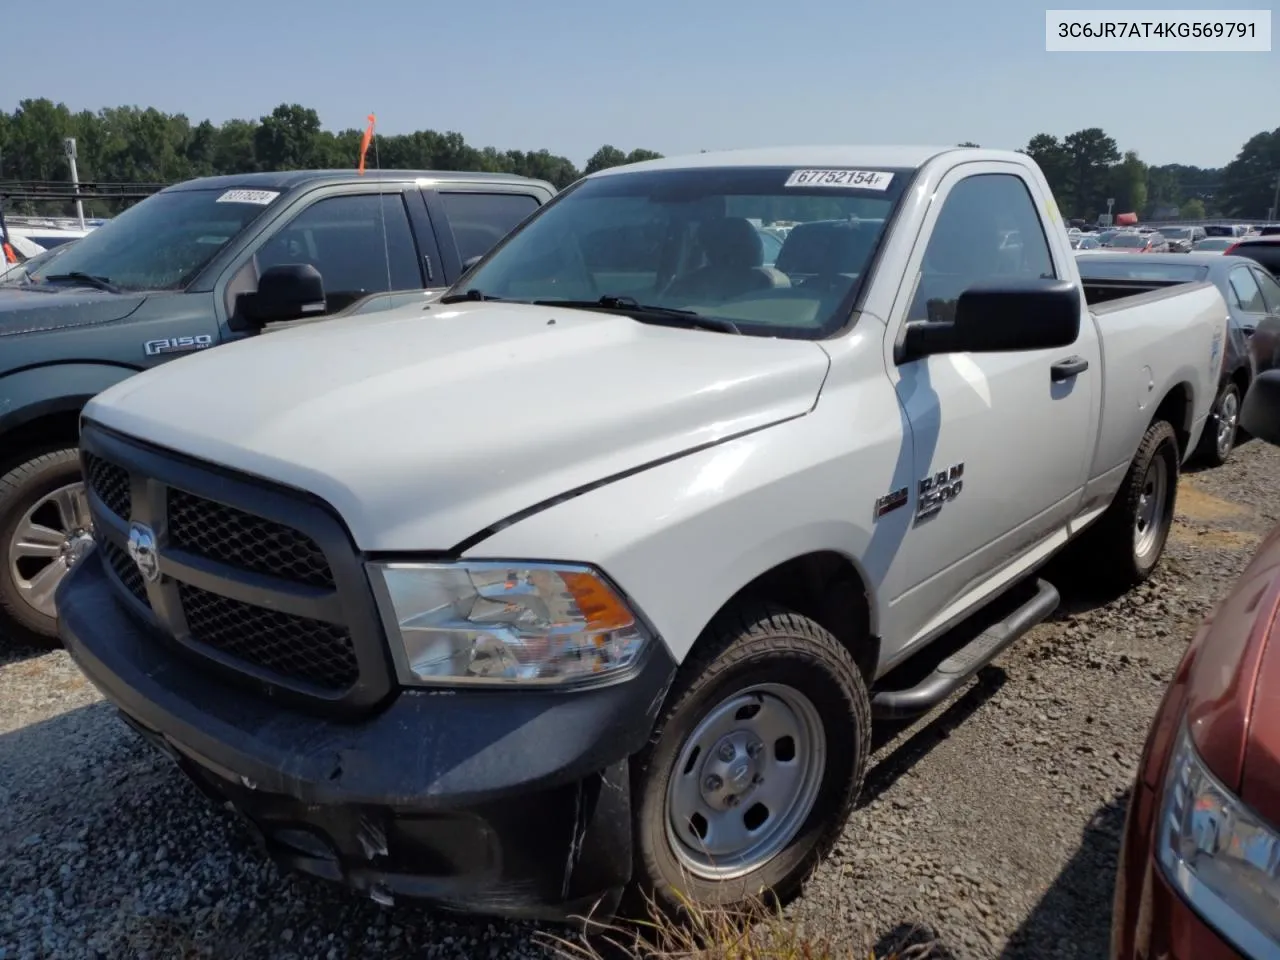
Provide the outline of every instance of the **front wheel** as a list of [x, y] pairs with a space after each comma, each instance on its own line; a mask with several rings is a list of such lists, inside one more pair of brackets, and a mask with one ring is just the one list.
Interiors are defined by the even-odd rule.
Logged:
[[63, 449], [31, 457], [0, 477], [0, 640], [17, 640], [55, 647], [57, 635], [55, 591], [69, 570], [87, 553], [92, 543], [92, 528], [77, 450]]
[[784, 902], [797, 892], [808, 871], [836, 840], [860, 789], [869, 752], [870, 706], [865, 684], [848, 650], [827, 631], [809, 619], [772, 607], [752, 606], [721, 617], [709, 629], [702, 655], [684, 666], [649, 748], [636, 760], [635, 826], [637, 856], [635, 889], [670, 913], [689, 901], [741, 909], [761, 894]]

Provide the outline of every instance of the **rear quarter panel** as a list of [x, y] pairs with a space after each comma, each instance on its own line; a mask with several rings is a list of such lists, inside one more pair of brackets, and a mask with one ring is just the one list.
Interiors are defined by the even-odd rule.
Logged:
[[1104, 371], [1099, 443], [1090, 477], [1098, 478], [1129, 464], [1161, 401], [1180, 385], [1184, 385], [1190, 400], [1173, 426], [1190, 434], [1184, 458], [1194, 449], [1216, 395], [1226, 341], [1228, 308], [1216, 286], [1206, 282], [1153, 292], [1095, 307], [1092, 312], [1100, 337]]

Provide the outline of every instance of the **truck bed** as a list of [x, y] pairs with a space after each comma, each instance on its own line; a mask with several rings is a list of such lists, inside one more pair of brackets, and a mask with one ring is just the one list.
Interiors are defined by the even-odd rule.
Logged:
[[[1102, 339], [1104, 366], [1110, 374], [1102, 380], [1102, 420], [1092, 476], [1097, 477], [1125, 469], [1152, 416], [1158, 397], [1145, 392], [1152, 383], [1185, 383], [1190, 393], [1189, 398], [1197, 412], [1191, 424], [1177, 424], [1178, 428], [1190, 427], [1188, 450], [1195, 444], [1217, 386], [1205, 381], [1205, 371], [1219, 364], [1228, 308], [1217, 288], [1210, 283], [1143, 279], [1139, 281], [1105, 279], [1084, 281], [1091, 312]], [[1093, 305], [1098, 294], [1106, 298], [1101, 304]]]
[[1165, 292], [1177, 287], [1188, 287], [1195, 285], [1196, 281], [1171, 280], [1167, 279], [1097, 278], [1082, 277], [1082, 282], [1087, 304], [1095, 309], [1095, 313], [1104, 313], [1123, 305], [1116, 302], [1147, 295], [1155, 295], [1154, 299], [1161, 299]]

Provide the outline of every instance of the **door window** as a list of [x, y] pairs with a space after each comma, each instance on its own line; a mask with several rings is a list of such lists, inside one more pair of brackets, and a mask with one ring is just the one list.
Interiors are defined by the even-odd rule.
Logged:
[[460, 260], [464, 262], [485, 254], [526, 217], [539, 207], [534, 196], [514, 193], [475, 193], [441, 192], [440, 198], [456, 243]]
[[945, 198], [925, 252], [908, 320], [951, 320], [958, 295], [977, 282], [999, 279], [1053, 278], [1055, 274], [1048, 242], [1033, 198], [1022, 178], [1010, 174], [979, 174], [960, 181]]
[[1268, 274], [1261, 270], [1254, 270], [1253, 275], [1259, 289], [1266, 308], [1266, 312], [1272, 315], [1280, 316], [1280, 284]]
[[1261, 292], [1252, 272], [1248, 267], [1240, 267], [1232, 271], [1229, 277], [1229, 282], [1237, 302], [1243, 311], [1250, 313], [1265, 313], [1266, 311]]
[[255, 257], [258, 274], [276, 265], [305, 263], [316, 267], [324, 281], [328, 313], [335, 312], [370, 294], [423, 288], [423, 281], [416, 245], [401, 193], [396, 193], [337, 196], [322, 199], [304, 210], [261, 247]]

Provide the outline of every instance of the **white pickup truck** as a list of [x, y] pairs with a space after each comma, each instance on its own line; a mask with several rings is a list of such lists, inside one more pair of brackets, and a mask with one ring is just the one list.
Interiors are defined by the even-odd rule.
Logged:
[[[99, 395], [83, 412], [81, 446], [101, 562], [81, 562], [58, 592], [61, 636], [75, 661], [129, 721], [219, 801], [232, 803], [280, 860], [383, 901], [418, 896], [467, 910], [549, 918], [628, 908], [627, 894], [735, 902], [766, 887], [786, 898], [841, 830], [864, 776], [873, 718], [917, 715], [938, 704], [1059, 603], [1035, 571], [1078, 536], [1088, 569], [1122, 587], [1151, 573], [1170, 529], [1180, 466], [1199, 438], [1217, 386], [1228, 308], [1213, 285], [1195, 282], [1119, 299], [1082, 285], [1063, 224], [1041, 172], [1025, 155], [987, 149], [776, 148], [663, 160], [604, 171], [571, 186], [494, 249], [437, 303], [283, 331], [146, 371]], [[272, 294], [304, 314], [316, 282], [302, 271]], [[759, 233], [779, 219], [796, 223], [767, 267]]]

